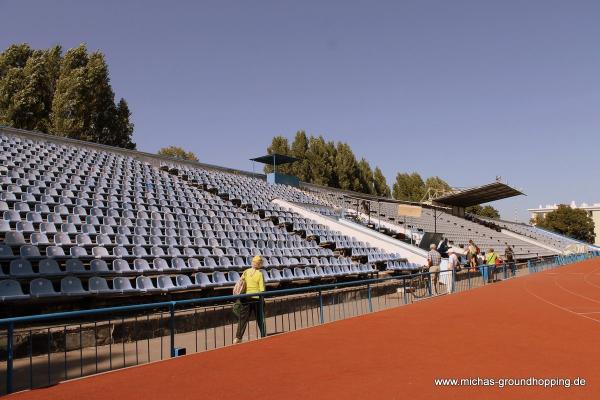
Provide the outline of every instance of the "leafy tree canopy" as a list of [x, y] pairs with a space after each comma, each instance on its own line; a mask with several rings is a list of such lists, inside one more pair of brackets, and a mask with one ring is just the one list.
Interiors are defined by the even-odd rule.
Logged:
[[[295, 157], [301, 160], [289, 165], [279, 166], [278, 171], [296, 176], [302, 181], [370, 194], [375, 194], [390, 197], [390, 190], [381, 170], [377, 167], [373, 171], [368, 161], [363, 158], [358, 161], [351, 147], [347, 143], [341, 142], [326, 141], [322, 136], [309, 136], [303, 131], [298, 131], [295, 135], [291, 145], [286, 137], [280, 135], [274, 137], [267, 149], [268, 154], [278, 153]], [[266, 173], [272, 172], [272, 166], [266, 165], [264, 169]]]
[[0, 54], [0, 124], [28, 130], [36, 130], [61, 136], [131, 149], [136, 149], [132, 139], [134, 127], [130, 120], [131, 114], [126, 101], [122, 99], [115, 103], [114, 93], [110, 83], [108, 67], [103, 54], [99, 52], [88, 53], [84, 44], [69, 50], [63, 56], [61, 46], [56, 46], [48, 49], [34, 50], [27, 44], [11, 45]]
[[492, 206], [488, 205], [484, 206], [478, 205], [468, 207], [464, 210], [468, 213], [478, 216], [486, 218], [495, 219], [500, 219], [500, 215], [499, 211]]
[[161, 155], [180, 159], [185, 160], [194, 161], [198, 161], [197, 156], [192, 152], [186, 152], [183, 148], [175, 146], [165, 147], [160, 149], [157, 154]]
[[572, 208], [567, 205], [559, 205], [557, 209], [546, 214], [545, 217], [537, 218], [532, 222], [539, 227], [548, 230], [582, 241], [593, 244], [595, 239], [594, 224], [593, 220], [586, 210]]

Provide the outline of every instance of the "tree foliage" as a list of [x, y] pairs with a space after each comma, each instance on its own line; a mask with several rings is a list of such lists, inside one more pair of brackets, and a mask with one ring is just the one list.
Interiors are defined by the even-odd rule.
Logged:
[[495, 219], [500, 219], [500, 215], [499, 211], [492, 206], [488, 205], [484, 206], [478, 205], [468, 207], [464, 210], [468, 213], [478, 216], [486, 218]]
[[366, 159], [362, 158], [358, 163], [358, 169], [359, 173], [358, 177], [359, 187], [354, 190], [364, 193], [372, 195], [376, 195], [375, 188], [375, 183], [374, 174], [369, 163]]
[[384, 197], [390, 197], [391, 195], [390, 189], [384, 176], [380, 168], [376, 167], [374, 171], [373, 178], [374, 191], [376, 195]]
[[[295, 135], [291, 145], [286, 137], [280, 135], [273, 138], [267, 149], [268, 154], [276, 153], [293, 156], [301, 160], [291, 164], [278, 167], [278, 171], [296, 176], [302, 181], [337, 188], [356, 191], [368, 194], [376, 194], [389, 197], [390, 190], [381, 170], [377, 167], [373, 171], [368, 161], [363, 158], [358, 161], [351, 147], [347, 143], [341, 142], [326, 141], [322, 136], [309, 136], [303, 131], [298, 131]], [[272, 166], [266, 165], [264, 170], [268, 173], [273, 171]]]
[[311, 178], [311, 167], [310, 162], [307, 158], [307, 155], [309, 147], [309, 139], [304, 131], [298, 131], [295, 136], [291, 146], [291, 156], [301, 159], [292, 165], [292, 173], [302, 181], [308, 182]]
[[425, 192], [430, 189], [436, 191], [440, 192], [441, 191], [447, 191], [451, 189], [450, 185], [445, 181], [441, 178], [437, 176], [432, 176], [434, 177], [429, 177], [425, 182]]
[[334, 163], [336, 175], [338, 180], [338, 187], [345, 190], [360, 190], [359, 171], [356, 159], [349, 145], [345, 143], [338, 142], [335, 154], [335, 163]]
[[192, 152], [186, 152], [183, 148], [175, 146], [168, 146], [170, 147], [161, 148], [157, 154], [169, 157], [193, 161], [198, 161], [197, 156]]
[[89, 54], [84, 44], [69, 50], [62, 56], [62, 48], [58, 46], [42, 50], [33, 50], [28, 44], [11, 45], [0, 56], [0, 123], [22, 129], [37, 130], [62, 136], [125, 148], [134, 149], [136, 144], [132, 142], [133, 125], [130, 121], [131, 112], [124, 98], [115, 104], [114, 93], [110, 84], [109, 71], [103, 54], [99, 52]]
[[595, 239], [594, 224], [593, 220], [585, 210], [572, 208], [567, 205], [559, 205], [557, 209], [546, 214], [545, 217], [539, 217], [534, 220], [536, 226], [548, 230], [582, 241], [593, 244]]
[[410, 174], [406, 173], [398, 173], [394, 184], [393, 185], [392, 194], [395, 199], [399, 200], [417, 202], [421, 202], [426, 192], [425, 183], [419, 174], [415, 172]]
[[[291, 155], [288, 139], [282, 135], [273, 137], [271, 145], [267, 149], [267, 154]], [[277, 166], [277, 171], [281, 173], [288, 174], [291, 172], [291, 165], [287, 164]], [[266, 164], [265, 167], [265, 172], [269, 173], [273, 172], [273, 165]]]

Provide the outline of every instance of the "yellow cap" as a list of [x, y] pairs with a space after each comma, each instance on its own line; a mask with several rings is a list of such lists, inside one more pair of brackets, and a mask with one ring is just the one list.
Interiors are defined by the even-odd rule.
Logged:
[[253, 257], [252, 261], [253, 265], [255, 263], [261, 263], [262, 265], [263, 260], [261, 256], [259, 255], [257, 255]]

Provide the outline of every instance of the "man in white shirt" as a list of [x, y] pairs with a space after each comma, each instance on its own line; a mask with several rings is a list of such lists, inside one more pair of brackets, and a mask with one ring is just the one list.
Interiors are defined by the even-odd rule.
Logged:
[[[453, 274], [458, 270], [459, 264], [459, 260], [457, 255], [455, 252], [454, 248], [450, 248], [448, 251], [449, 258], [448, 259], [448, 270], [453, 271], [452, 274]], [[447, 292], [451, 293], [454, 289], [454, 278], [449, 281], [450, 285]]]

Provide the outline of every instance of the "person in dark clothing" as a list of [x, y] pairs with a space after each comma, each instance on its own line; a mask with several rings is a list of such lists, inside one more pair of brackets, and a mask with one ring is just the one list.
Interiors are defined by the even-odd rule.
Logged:
[[510, 268], [511, 273], [512, 277], [516, 275], [516, 266], [514, 260], [514, 252], [512, 248], [509, 244], [505, 242], [504, 259], [506, 263], [508, 268]]

